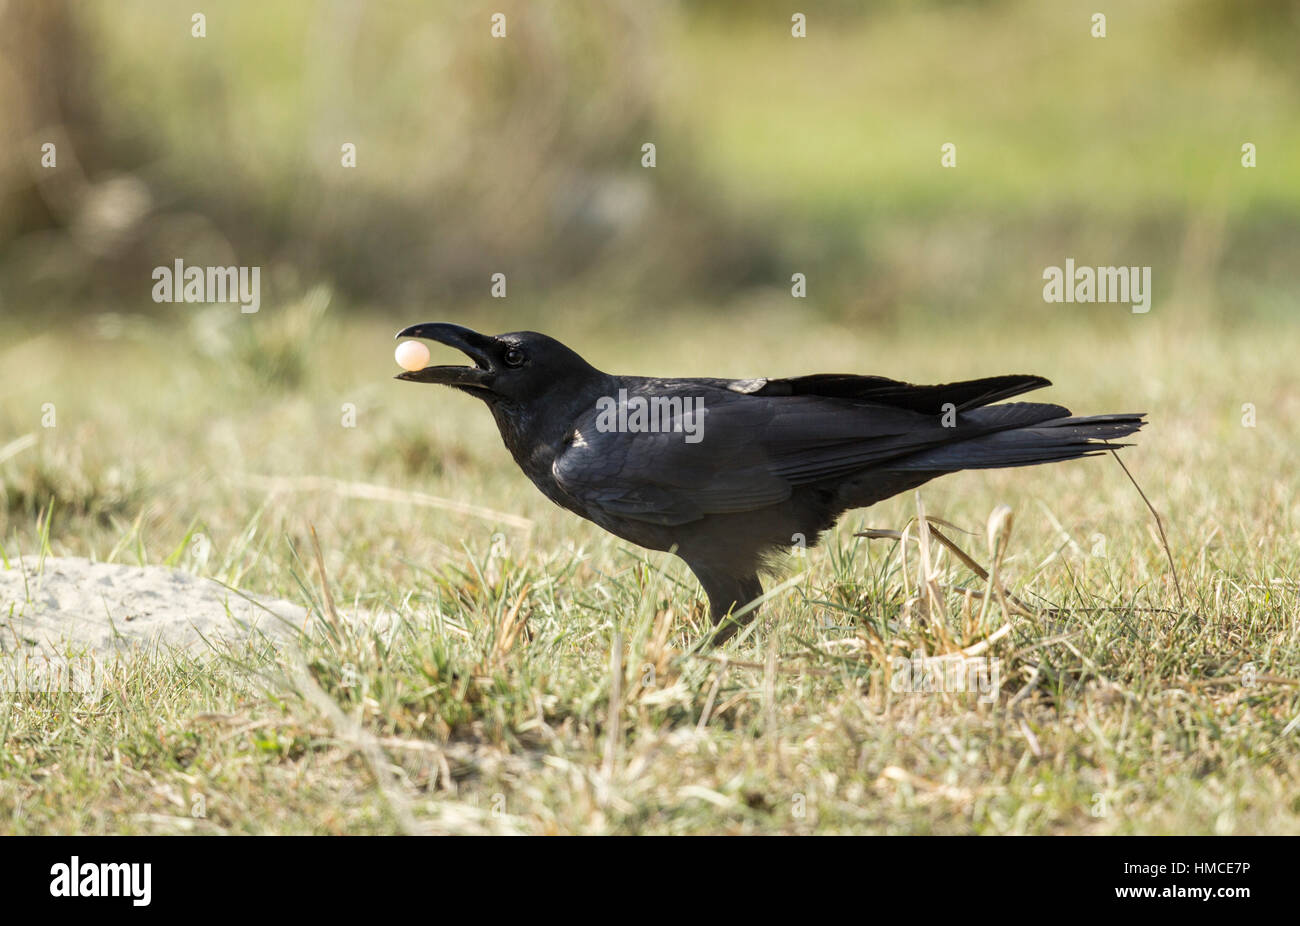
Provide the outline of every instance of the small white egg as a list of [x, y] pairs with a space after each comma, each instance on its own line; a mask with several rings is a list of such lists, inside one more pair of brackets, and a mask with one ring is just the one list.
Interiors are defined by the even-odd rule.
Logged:
[[395, 351], [395, 359], [398, 365], [408, 372], [418, 371], [427, 366], [430, 359], [430, 351], [426, 345], [418, 341], [407, 340], [398, 345]]

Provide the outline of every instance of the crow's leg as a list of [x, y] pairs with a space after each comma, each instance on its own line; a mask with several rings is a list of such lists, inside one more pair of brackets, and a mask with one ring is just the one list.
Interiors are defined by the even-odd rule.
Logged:
[[709, 600], [711, 619], [718, 628], [714, 634], [711, 643], [716, 646], [724, 642], [755, 618], [759, 609], [755, 607], [737, 618], [730, 615], [763, 594], [763, 589], [756, 573], [737, 576], [688, 561], [688, 565], [699, 581]]

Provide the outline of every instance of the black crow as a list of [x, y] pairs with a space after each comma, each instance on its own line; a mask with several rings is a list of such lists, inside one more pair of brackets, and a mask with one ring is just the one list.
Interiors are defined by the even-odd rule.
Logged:
[[[867, 506], [953, 471], [1047, 463], [1095, 454], [1144, 425], [1142, 413], [1072, 417], [1064, 406], [1036, 403], [991, 404], [1051, 383], [1033, 375], [1007, 375], [941, 385], [916, 385], [871, 375], [819, 374], [781, 379], [658, 378], [604, 374], [557, 340], [531, 331], [488, 336], [457, 325], [434, 323], [407, 327], [397, 337], [423, 338], [458, 348], [473, 361], [473, 366], [433, 366], [397, 375], [400, 380], [447, 385], [486, 401], [507, 448], [526, 475], [549, 499], [628, 541], [655, 550], [676, 552], [694, 572], [708, 597], [715, 625], [762, 594], [758, 575], [769, 555], [802, 542], [810, 548], [848, 510]], [[720, 627], [713, 640], [720, 643], [756, 614], [756, 608]]]

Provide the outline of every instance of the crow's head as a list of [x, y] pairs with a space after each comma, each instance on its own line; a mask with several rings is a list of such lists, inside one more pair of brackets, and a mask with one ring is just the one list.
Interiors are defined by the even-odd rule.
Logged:
[[395, 378], [407, 381], [448, 385], [493, 403], [500, 401], [515, 404], [529, 402], [552, 392], [582, 385], [601, 375], [576, 353], [552, 338], [535, 332], [515, 332], [495, 336], [485, 335], [461, 326], [443, 323], [425, 323], [406, 328], [397, 333], [397, 338], [421, 338], [452, 346], [464, 352], [473, 362], [473, 366], [429, 366], [419, 370], [400, 373]]

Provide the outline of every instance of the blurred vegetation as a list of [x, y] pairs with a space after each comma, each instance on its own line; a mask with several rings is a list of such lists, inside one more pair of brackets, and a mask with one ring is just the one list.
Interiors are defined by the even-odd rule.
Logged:
[[[49, 2], [0, 5], [0, 307], [9, 317], [53, 312], [160, 311], [149, 299], [151, 268], [172, 263], [261, 265], [269, 309], [289, 307], [324, 283], [343, 309], [458, 305], [485, 298], [491, 273], [505, 272], [518, 303], [600, 302], [597, 315], [626, 318], [645, 308], [745, 305], [788, 290], [791, 272], [808, 274], [810, 313], [887, 322], [909, 313], [983, 315], [1040, 307], [1041, 268], [1070, 256], [1090, 264], [1152, 264], [1159, 303], [1177, 297], [1211, 312], [1285, 314], [1300, 280], [1300, 65], [1294, 52], [1297, 0], [1137, 0], [1111, 12], [1104, 41], [1088, 36], [1092, 5], [1008, 0], [806, 4], [808, 39], [790, 38], [790, 4], [717, 1], [689, 4], [608, 3], [228, 2], [207, 11], [206, 38], [191, 38], [191, 12], [163, 3]], [[939, 145], [957, 144], [957, 169], [939, 167]], [[1258, 145], [1259, 167], [1240, 167], [1242, 142]], [[490, 37], [490, 14], [507, 14], [507, 38]], [[39, 167], [42, 143], [57, 144], [57, 168]], [[657, 144], [657, 167], [641, 167], [641, 144]], [[357, 167], [342, 167], [342, 144], [357, 145]]]

